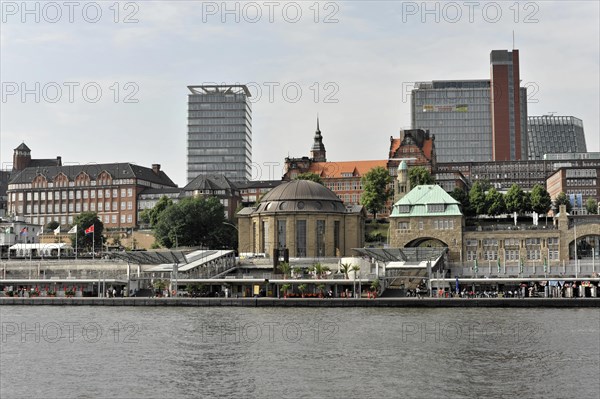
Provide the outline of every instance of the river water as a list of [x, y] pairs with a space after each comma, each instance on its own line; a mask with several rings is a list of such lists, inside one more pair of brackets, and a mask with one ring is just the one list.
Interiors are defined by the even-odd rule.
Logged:
[[286, 397], [377, 398], [387, 397], [428, 398], [496, 397], [600, 398], [600, 309], [421, 309], [399, 308], [220, 308], [0, 306], [2, 332], [0, 354], [0, 397], [91, 398], [146, 398], [213, 397], [276, 398]]

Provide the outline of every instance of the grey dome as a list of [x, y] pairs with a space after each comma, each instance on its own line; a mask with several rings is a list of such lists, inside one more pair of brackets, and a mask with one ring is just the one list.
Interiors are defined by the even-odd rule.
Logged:
[[341, 199], [333, 192], [321, 184], [307, 180], [294, 180], [281, 184], [270, 191], [261, 199], [256, 210], [257, 213], [268, 212], [291, 212], [295, 211], [308, 212], [326, 212], [331, 213], [346, 212], [345, 207]]
[[307, 180], [292, 180], [292, 181], [284, 183], [271, 190], [262, 198], [260, 202], [273, 201], [302, 200], [324, 200], [342, 202], [333, 192], [321, 184]]

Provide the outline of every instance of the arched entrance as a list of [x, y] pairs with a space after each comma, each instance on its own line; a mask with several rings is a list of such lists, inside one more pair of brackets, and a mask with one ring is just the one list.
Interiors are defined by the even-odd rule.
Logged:
[[586, 235], [577, 237], [577, 247], [575, 251], [575, 240], [569, 241], [569, 259], [575, 259], [575, 253], [578, 259], [600, 259], [600, 235]]
[[448, 246], [446, 243], [436, 238], [428, 237], [421, 237], [408, 242], [405, 247], [409, 248], [420, 247], [438, 248], [443, 247], [447, 248]]

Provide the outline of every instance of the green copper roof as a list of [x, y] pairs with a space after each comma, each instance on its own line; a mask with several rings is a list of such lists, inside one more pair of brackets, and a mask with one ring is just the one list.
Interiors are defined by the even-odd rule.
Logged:
[[453, 198], [438, 185], [422, 185], [414, 188], [401, 199], [394, 204], [391, 217], [408, 217], [429, 216], [433, 217], [448, 216], [462, 216], [459, 206], [459, 202]]

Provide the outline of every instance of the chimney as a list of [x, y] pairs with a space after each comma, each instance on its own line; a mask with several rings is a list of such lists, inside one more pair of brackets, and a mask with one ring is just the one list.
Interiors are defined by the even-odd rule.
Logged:
[[159, 164], [152, 164], [152, 169], [155, 174], [158, 175], [160, 174], [160, 169], [161, 165]]
[[57, 156], [56, 161], [57, 159], [57, 166], [62, 166], [62, 158], [61, 156]]

